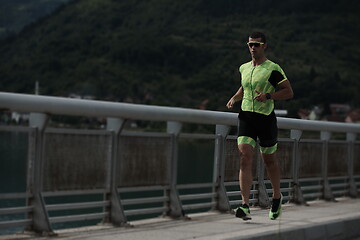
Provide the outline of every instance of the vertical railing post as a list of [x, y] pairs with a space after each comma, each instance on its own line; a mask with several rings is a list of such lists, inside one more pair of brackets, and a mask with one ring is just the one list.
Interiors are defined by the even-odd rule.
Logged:
[[290, 138], [294, 140], [293, 157], [292, 167], [293, 187], [293, 196], [291, 200], [293, 202], [299, 204], [304, 204], [305, 202], [302, 192], [301, 187], [299, 180], [299, 175], [301, 159], [299, 148], [299, 142], [301, 138], [302, 134], [302, 130], [297, 130], [293, 129], [290, 133]]
[[30, 113], [29, 126], [36, 128], [36, 139], [35, 160], [32, 167], [33, 167], [30, 186], [30, 190], [33, 196], [28, 203], [33, 206], [32, 219], [33, 217], [33, 223], [30, 229], [32, 231], [54, 235], [54, 233], [51, 227], [48, 214], [45, 207], [45, 203], [42, 194], [43, 187], [44, 165], [44, 133], [48, 122], [49, 116], [43, 113]]
[[348, 154], [347, 169], [349, 179], [348, 180], [349, 187], [349, 191], [348, 193], [350, 197], [357, 197], [358, 193], [357, 192], [357, 187], [354, 178], [354, 154], [355, 148], [354, 146], [356, 138], [357, 133], [347, 133], [348, 150]]
[[323, 146], [322, 163], [322, 171], [323, 191], [323, 199], [330, 201], [335, 199], [332, 193], [328, 178], [328, 163], [329, 141], [331, 137], [332, 133], [331, 132], [323, 131], [322, 131], [320, 135], [320, 137], [323, 142]]
[[177, 218], [184, 217], [184, 210], [183, 212], [181, 201], [179, 197], [179, 194], [176, 187], [177, 183], [178, 156], [178, 140], [182, 127], [182, 123], [178, 122], [168, 121], [167, 124], [167, 133], [171, 134], [173, 135], [173, 139], [172, 148], [173, 148], [170, 166], [170, 174], [169, 178], [170, 190], [169, 189], [168, 194], [170, 201], [169, 211], [167, 215], [173, 218]]
[[104, 221], [107, 222], [111, 222], [115, 226], [122, 226], [127, 225], [127, 219], [125, 215], [117, 189], [117, 171], [118, 169], [117, 162], [119, 154], [119, 138], [122, 130], [125, 124], [126, 120], [118, 118], [107, 118], [107, 130], [113, 132], [112, 139], [112, 152], [110, 168], [110, 195], [106, 197], [111, 203], [109, 211], [110, 211], [110, 219]]
[[226, 148], [226, 138], [230, 131], [230, 126], [224, 125], [216, 125], [216, 136], [215, 141], [214, 160], [214, 164], [213, 181], [216, 185], [215, 189], [212, 190], [216, 192], [215, 200], [216, 204], [215, 209], [222, 212], [230, 211], [231, 207], [230, 206], [229, 200], [227, 196], [226, 189], [224, 185], [225, 173]]

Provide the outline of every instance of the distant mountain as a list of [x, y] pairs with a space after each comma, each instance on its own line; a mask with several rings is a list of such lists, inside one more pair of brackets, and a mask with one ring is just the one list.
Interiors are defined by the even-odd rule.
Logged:
[[68, 2], [71, 0], [0, 0], [0, 38], [4, 38], [10, 35], [18, 32], [25, 26], [33, 22], [34, 22], [40, 18], [50, 14], [60, 5]]
[[238, 66], [250, 59], [246, 43], [248, 34], [255, 30], [263, 31], [267, 34], [269, 43], [268, 58], [280, 64], [285, 71], [295, 90], [295, 99], [277, 103], [277, 108], [289, 109], [291, 116], [296, 116], [297, 109], [319, 105], [327, 105], [331, 103], [346, 103], [359, 107], [360, 103], [360, 73], [357, 66], [360, 61], [360, 48], [357, 40], [360, 36], [359, 2], [354, 0], [345, 2], [338, 0], [333, 1], [261, 0], [256, 1], [234, 0], [79, 0], [71, 2], [60, 9], [25, 28], [19, 33], [0, 42], [0, 90], [32, 94], [35, 82], [39, 80], [41, 94], [67, 96], [71, 93], [94, 96], [98, 99], [105, 99], [149, 104], [225, 110], [225, 103], [239, 87]]

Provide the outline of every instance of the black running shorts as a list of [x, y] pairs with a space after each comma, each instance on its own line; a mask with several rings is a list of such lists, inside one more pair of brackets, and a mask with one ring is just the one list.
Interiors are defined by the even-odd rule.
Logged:
[[259, 139], [259, 144], [262, 148], [262, 152], [268, 153], [272, 153], [276, 151], [277, 139], [278, 135], [277, 120], [274, 111], [269, 115], [260, 114], [255, 112], [251, 112], [245, 111], [240, 110], [238, 117], [239, 118], [238, 133], [238, 144], [249, 144], [255, 147], [257, 139]]

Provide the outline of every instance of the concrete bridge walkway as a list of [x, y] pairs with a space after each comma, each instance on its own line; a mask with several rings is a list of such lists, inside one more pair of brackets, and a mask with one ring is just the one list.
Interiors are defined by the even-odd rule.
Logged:
[[309, 202], [308, 206], [302, 206], [291, 204], [283, 204], [283, 216], [278, 220], [272, 221], [267, 218], [268, 210], [256, 208], [251, 208], [252, 220], [246, 222], [237, 218], [230, 214], [220, 214], [216, 212], [212, 212], [200, 213], [189, 215], [190, 220], [173, 220], [161, 217], [152, 219], [131, 222], [132, 227], [116, 228], [104, 225], [92, 227], [74, 229], [60, 230], [56, 231], [57, 237], [43, 237], [26, 234], [20, 234], [9, 236], [0, 236], [0, 239], [37, 239], [82, 240], [88, 239], [95, 240], [113, 240], [117, 239], [132, 240], [157, 240], [162, 239], [177, 240], [190, 239], [213, 240], [227, 239], [231, 240], [240, 239], [250, 239], [254, 240], [267, 239], [316, 240], [314, 239], [360, 240], [360, 199], [342, 198], [335, 202], [317, 201]]

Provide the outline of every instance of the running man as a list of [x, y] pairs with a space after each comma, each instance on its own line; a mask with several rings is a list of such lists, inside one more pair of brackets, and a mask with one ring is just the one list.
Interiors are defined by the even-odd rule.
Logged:
[[227, 103], [227, 107], [231, 109], [235, 102], [242, 100], [241, 107], [239, 114], [238, 144], [238, 148], [241, 153], [239, 179], [242, 198], [242, 204], [236, 210], [236, 216], [245, 220], [251, 219], [249, 205], [250, 192], [253, 180], [252, 171], [252, 162], [257, 139], [259, 139], [260, 150], [272, 185], [273, 191], [273, 197], [272, 206], [269, 213], [269, 218], [275, 220], [280, 216], [281, 212], [282, 195], [280, 191], [280, 170], [275, 155], [277, 148], [277, 122], [274, 110], [274, 100], [285, 100], [293, 98], [293, 91], [291, 85], [284, 72], [279, 65], [267, 59], [265, 53], [267, 46], [266, 38], [264, 34], [260, 32], [255, 32], [250, 35], [247, 43], [252, 59], [251, 61], [243, 64], [239, 68], [241, 80], [241, 86], [235, 94]]

